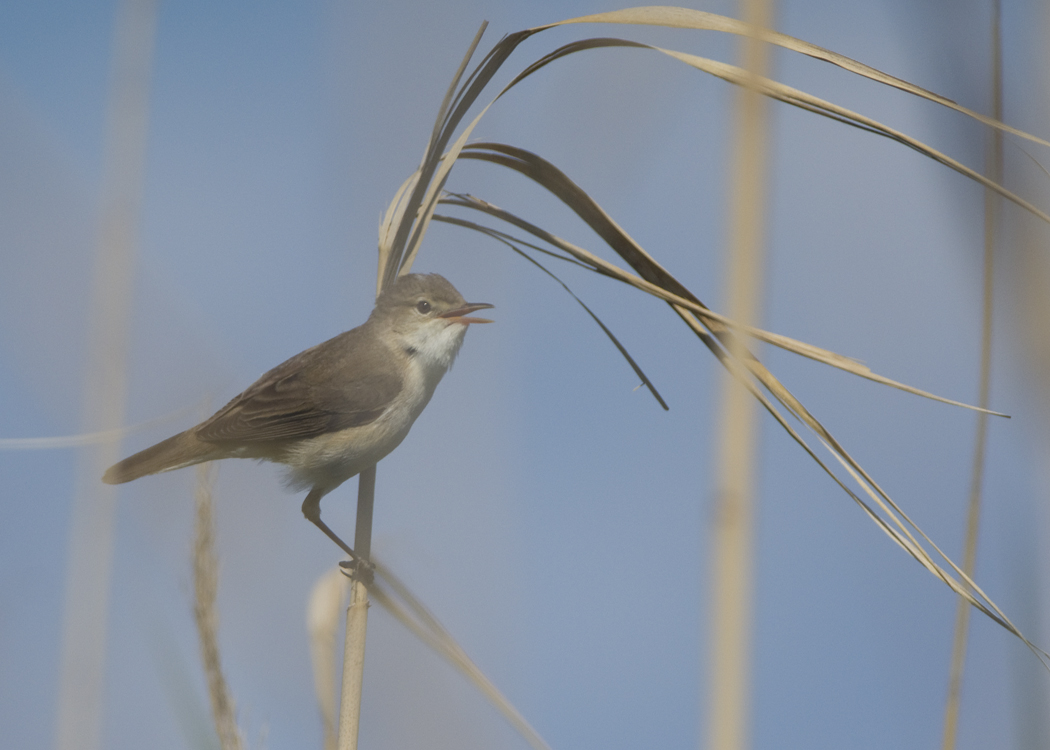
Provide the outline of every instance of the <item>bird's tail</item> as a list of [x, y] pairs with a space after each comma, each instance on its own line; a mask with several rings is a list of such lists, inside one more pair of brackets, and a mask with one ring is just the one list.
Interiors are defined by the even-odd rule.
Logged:
[[191, 429], [165, 440], [127, 458], [110, 467], [103, 476], [102, 481], [108, 484], [118, 484], [128, 482], [144, 476], [189, 466], [223, 457], [224, 454], [213, 445], [200, 440], [194, 435]]

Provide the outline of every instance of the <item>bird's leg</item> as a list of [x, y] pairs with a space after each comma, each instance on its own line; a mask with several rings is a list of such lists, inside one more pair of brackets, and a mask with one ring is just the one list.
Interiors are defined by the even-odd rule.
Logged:
[[337, 535], [321, 520], [320, 501], [326, 492], [316, 487], [309, 492], [302, 505], [302, 511], [305, 517], [321, 530], [345, 552], [351, 557], [355, 564], [361, 564], [365, 562]]

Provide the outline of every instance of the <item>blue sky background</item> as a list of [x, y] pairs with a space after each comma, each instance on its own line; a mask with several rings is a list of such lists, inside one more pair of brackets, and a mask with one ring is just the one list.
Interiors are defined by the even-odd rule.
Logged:
[[[472, 329], [459, 360], [403, 446], [379, 466], [374, 549], [424, 600], [554, 748], [696, 747], [705, 727], [707, 600], [719, 368], [665, 306], [605, 280], [565, 270], [564, 277], [620, 337], [672, 406], [664, 414], [586, 315], [550, 281], [499, 247], [455, 228], [433, 225], [415, 269], [445, 274], [469, 300], [494, 302], [496, 325]], [[480, 21], [491, 22], [483, 50], [506, 32], [615, 6], [594, 2], [474, 3], [194, 2], [160, 4], [131, 346], [128, 422], [221, 404], [279, 361], [365, 320], [373, 300], [377, 222], [397, 187], [417, 165], [446, 87]], [[974, 184], [896, 144], [774, 104], [765, 327], [863, 360], [879, 373], [955, 399], [977, 399], [982, 194]], [[769, 419], [764, 419], [756, 594], [753, 747], [926, 748], [939, 742], [956, 599], [877, 530]], [[0, 11], [0, 438], [70, 435], [78, 431], [115, 2], [7, 2]], [[712, 307], [720, 310], [731, 87], [650, 52], [607, 50], [573, 56], [535, 76], [491, 110], [475, 134], [535, 150], [565, 170], [647, 249]], [[217, 473], [221, 647], [250, 747], [321, 747], [303, 614], [311, 584], [340, 557], [308, 522], [272, 466], [229, 461]], [[191, 611], [192, 471], [144, 479], [121, 489], [113, 567], [104, 747], [191, 748], [208, 712]], [[5, 521], [0, 527], [0, 747], [52, 746], [75, 451], [0, 451]], [[961, 555], [974, 415], [874, 385], [767, 348], [762, 358], [950, 555]], [[992, 421], [978, 582], [1045, 647], [1047, 443], [1012, 304], [998, 309], [992, 405], [1015, 418]], [[791, 1], [779, 3], [777, 27], [988, 112], [986, 5]], [[468, 684], [375, 606], [369, 626], [363, 747], [524, 747]], [[1005, 631], [974, 617], [959, 748], [1042, 746], [1049, 677]], [[901, 128], [980, 169], [984, 132], [961, 118], [807, 58], [777, 52], [776, 78]], [[1045, 137], [1044, 10], [1024, 1], [1005, 5], [1006, 121]], [[477, 194], [608, 257], [591, 234], [554, 202], [511, 174], [463, 163], [448, 187]], [[576, 26], [535, 36], [506, 65], [508, 77], [561, 43], [585, 36], [625, 36], [733, 62], [734, 41], [714, 34]], [[325, 498], [328, 523], [352, 534], [355, 482]], [[193, 424], [186, 414], [127, 437], [128, 453]], [[1039, 172], [1009, 144], [1007, 163], [1024, 175]], [[998, 287], [999, 300], [1013, 301], [1008, 272]], [[728, 2], [694, 6], [732, 15]]]

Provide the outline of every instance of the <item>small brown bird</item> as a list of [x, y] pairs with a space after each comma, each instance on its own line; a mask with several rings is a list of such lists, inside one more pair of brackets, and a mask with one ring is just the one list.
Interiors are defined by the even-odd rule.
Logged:
[[357, 555], [321, 520], [320, 499], [342, 483], [378, 462], [401, 444], [457, 355], [469, 324], [492, 322], [468, 314], [493, 305], [469, 302], [441, 275], [408, 274], [397, 279], [380, 296], [366, 323], [305, 351], [275, 367], [204, 422], [121, 461], [104, 472], [103, 481], [114, 485], [149, 475], [225, 458], [248, 458], [278, 462], [288, 467], [287, 483], [294, 489], [310, 489], [302, 505], [303, 514], [354, 559]]

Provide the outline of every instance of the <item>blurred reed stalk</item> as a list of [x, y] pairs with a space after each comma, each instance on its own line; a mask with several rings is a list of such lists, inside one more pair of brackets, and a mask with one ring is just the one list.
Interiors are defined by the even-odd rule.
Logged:
[[[156, 0], [121, 0], [116, 9], [97, 246], [93, 272], [81, 433], [116, 431], [124, 425], [127, 354], [140, 203], [145, 159], [150, 81], [156, 23]], [[58, 750], [95, 750], [101, 746], [104, 704], [106, 651], [116, 489], [99, 481], [106, 467], [120, 459], [119, 439], [84, 447], [78, 455], [69, 540], [55, 745]]]
[[242, 750], [243, 741], [236, 723], [235, 706], [222, 670], [218, 640], [218, 618], [216, 606], [218, 583], [218, 562], [215, 550], [212, 491], [213, 463], [198, 464], [196, 469], [195, 510], [195, 536], [193, 562], [195, 597], [194, 614], [200, 642], [200, 652], [208, 687], [214, 725], [222, 750]]
[[[757, 402], [738, 378], [728, 369], [723, 377], [721, 389], [720, 444], [714, 529], [710, 687], [707, 736], [710, 750], [741, 750], [747, 746], [750, 696], [750, 652], [753, 586], [754, 499], [757, 443]], [[730, 180], [726, 315], [744, 326], [756, 326], [760, 315], [763, 279], [767, 179], [768, 99], [746, 80], [752, 76], [769, 76], [769, 47], [755, 31], [772, 28], [773, 0], [743, 0], [741, 10], [749, 31], [741, 40], [745, 84], [736, 90], [734, 119], [735, 131]], [[738, 334], [728, 339], [730, 359], [738, 362], [750, 357], [747, 340]]]
[[[981, 341], [978, 406], [987, 409], [990, 399], [994, 260], [1000, 198], [998, 194], [986, 188], [984, 192], [984, 238]], [[960, 596], [957, 605], [941, 750], [952, 750], [956, 747], [961, 689], [966, 656], [971, 604]], [[977, 418], [968, 505], [963, 570], [972, 578], [975, 570], [978, 532], [979, 532], [983, 477], [986, 458], [987, 427], [988, 415], [979, 411]], [[999, 0], [992, 0], [991, 47], [992, 118], [1003, 121], [1001, 28], [1000, 23], [1001, 9]], [[1001, 130], [992, 130], [986, 160], [986, 176], [997, 183], [1003, 183], [1003, 139]]]

